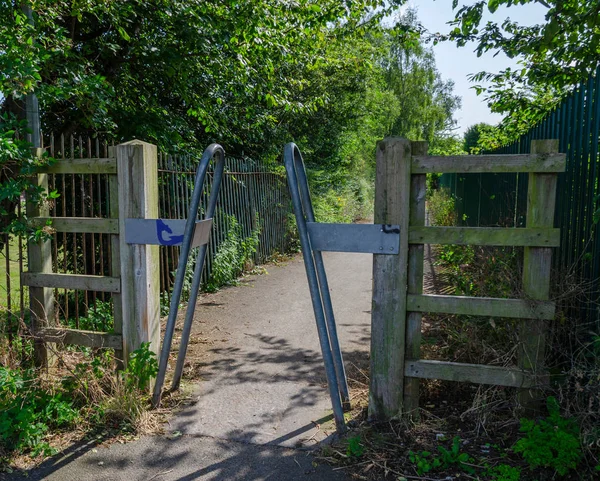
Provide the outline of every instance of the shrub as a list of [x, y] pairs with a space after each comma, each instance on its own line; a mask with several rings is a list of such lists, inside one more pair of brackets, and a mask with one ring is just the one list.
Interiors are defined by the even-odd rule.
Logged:
[[251, 259], [257, 248], [259, 241], [260, 227], [256, 228], [248, 238], [243, 237], [242, 227], [234, 216], [226, 216], [225, 220], [228, 225], [226, 237], [218, 247], [218, 251], [214, 259], [210, 277], [206, 284], [205, 289], [209, 292], [215, 292], [220, 286], [233, 284], [238, 276], [242, 273], [247, 262]]
[[63, 428], [71, 426], [77, 421], [79, 414], [77, 410], [73, 408], [72, 401], [68, 400], [62, 392], [56, 392], [43, 388], [32, 370], [22, 371], [13, 370], [0, 366], [0, 441], [6, 450], [19, 452], [29, 450], [33, 456], [40, 454], [51, 454], [52, 450], [44, 438], [48, 431], [52, 428]]
[[525, 437], [519, 440], [512, 449], [517, 453], [521, 453], [532, 469], [539, 467], [546, 467], [554, 469], [560, 475], [564, 475], [570, 470], [576, 468], [582, 456], [579, 438], [579, 429], [575, 421], [569, 418], [565, 418], [560, 415], [558, 403], [554, 397], [549, 397], [547, 401], [548, 417], [538, 421], [527, 419], [521, 419], [521, 432], [525, 432]]

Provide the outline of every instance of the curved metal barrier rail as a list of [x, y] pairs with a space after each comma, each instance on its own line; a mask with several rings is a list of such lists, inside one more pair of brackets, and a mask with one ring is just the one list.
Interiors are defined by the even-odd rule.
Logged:
[[284, 147], [284, 162], [299, 235], [308, 282], [326, 373], [335, 422], [338, 432], [344, 432], [346, 428], [343, 412], [350, 409], [350, 400], [348, 386], [336, 326], [325, 268], [321, 251], [351, 252], [395, 255], [399, 253], [400, 237], [400, 229], [398, 225], [363, 224], [325, 224], [316, 222], [312, 205], [303, 158], [297, 146], [292, 142]]
[[[212, 223], [224, 169], [225, 151], [219, 144], [211, 144], [204, 152], [197, 169], [190, 207], [184, 230], [179, 260], [170, 303], [170, 308], [159, 363], [159, 368], [153, 392], [152, 403], [156, 408], [160, 403], [163, 388], [182, 291], [185, 273], [192, 245], [200, 245], [193, 277], [189, 301], [187, 307], [177, 361], [171, 388], [172, 391], [179, 387], [189, 340], [196, 303], [200, 287], [202, 271], [206, 255], [208, 240], [208, 236], [199, 242], [198, 225], [208, 221]], [[214, 177], [207, 208], [202, 221], [197, 222], [204, 183], [210, 162], [215, 159]]]

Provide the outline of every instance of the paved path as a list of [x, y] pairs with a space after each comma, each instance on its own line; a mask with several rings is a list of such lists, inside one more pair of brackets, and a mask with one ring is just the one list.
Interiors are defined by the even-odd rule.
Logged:
[[[65, 456], [46, 463], [42, 468], [29, 473], [28, 479], [125, 481], [222, 480], [342, 480], [350, 478], [328, 466], [315, 463], [308, 449], [332, 436], [334, 431], [317, 334], [302, 259], [297, 257], [279, 266], [268, 266], [268, 275], [252, 276], [240, 286], [202, 297], [196, 315], [188, 369], [195, 369], [203, 379], [193, 387], [192, 402], [170, 420], [167, 433], [179, 432], [183, 435], [171, 439], [167, 436], [146, 437], [131, 443], [93, 450], [85, 446], [76, 447]], [[359, 254], [327, 254], [325, 259], [345, 362], [364, 364], [368, 354], [371, 299], [371, 256]]]

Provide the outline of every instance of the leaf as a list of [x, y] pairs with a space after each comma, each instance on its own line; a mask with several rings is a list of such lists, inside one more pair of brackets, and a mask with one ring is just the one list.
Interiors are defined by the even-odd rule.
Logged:
[[488, 10], [492, 13], [496, 12], [499, 6], [500, 0], [489, 0], [488, 3]]

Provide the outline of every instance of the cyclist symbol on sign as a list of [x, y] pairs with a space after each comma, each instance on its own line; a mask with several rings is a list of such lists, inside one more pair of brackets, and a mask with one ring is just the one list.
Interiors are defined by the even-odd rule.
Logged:
[[171, 246], [174, 245], [181, 244], [183, 240], [184, 235], [171, 235], [167, 238], [163, 237], [163, 233], [173, 234], [172, 230], [162, 219], [156, 219], [157, 236], [159, 241], [161, 245]]

